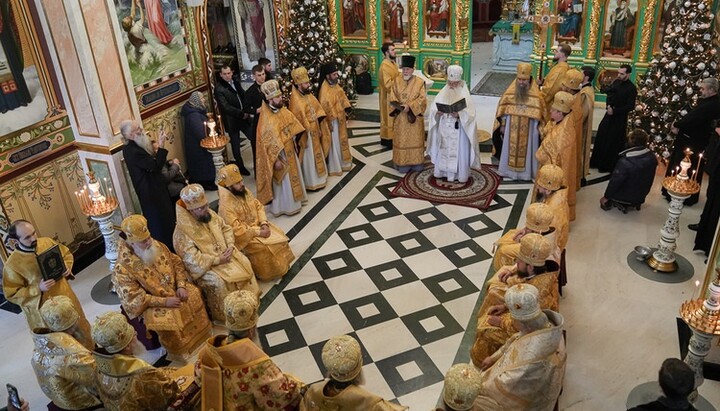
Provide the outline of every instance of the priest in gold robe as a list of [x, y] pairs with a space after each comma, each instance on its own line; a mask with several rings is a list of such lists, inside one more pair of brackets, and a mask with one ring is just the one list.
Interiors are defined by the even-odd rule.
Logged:
[[356, 385], [355, 381], [361, 373], [363, 364], [361, 349], [359, 343], [352, 337], [348, 335], [341, 335], [332, 338], [324, 344], [321, 356], [323, 364], [329, 375], [329, 379], [318, 382], [309, 386], [300, 404], [300, 411], [351, 410], [376, 411], [393, 411], [405, 410], [409, 408], [392, 403]]
[[109, 411], [164, 410], [173, 403], [180, 391], [178, 384], [171, 376], [171, 368], [157, 368], [135, 356], [143, 352], [144, 347], [137, 340], [135, 331], [120, 312], [106, 312], [96, 318], [92, 329], [93, 337], [99, 347], [93, 353], [96, 364], [96, 385], [104, 407]]
[[174, 247], [177, 253], [181, 257], [189, 275], [195, 284], [202, 290], [212, 321], [222, 325], [225, 321], [223, 302], [226, 295], [233, 291], [245, 289], [259, 295], [260, 291], [254, 275], [250, 261], [234, 245], [235, 241], [232, 227], [224, 222], [220, 216], [210, 209], [204, 190], [199, 184], [190, 184], [181, 191], [181, 200], [176, 204], [177, 224], [173, 237]]
[[500, 128], [503, 138], [498, 171], [501, 176], [514, 180], [521, 180], [530, 181], [535, 177], [538, 167], [538, 163], [534, 156], [540, 144], [540, 131], [545, 113], [544, 101], [539, 89], [531, 76], [532, 66], [528, 63], [519, 63], [517, 67], [517, 74], [515, 79], [501, 97], [496, 111], [494, 129]]
[[570, 114], [575, 96], [560, 90], [555, 96], [551, 110], [551, 121], [548, 122], [543, 131], [543, 140], [536, 154], [540, 167], [549, 164], [557, 165], [564, 170], [564, 182], [568, 190], [568, 204], [570, 211], [570, 221], [575, 220], [576, 193], [575, 189], [577, 166], [575, 157], [576, 149], [576, 142], [575, 125]]
[[425, 132], [423, 114], [426, 110], [427, 102], [425, 83], [420, 77], [414, 75], [415, 56], [403, 55], [401, 59], [402, 75], [397, 77], [389, 93], [389, 104], [392, 108], [390, 116], [394, 117], [393, 130], [393, 162], [400, 172], [422, 171], [425, 157]]
[[293, 376], [282, 372], [267, 354], [262, 351], [257, 334], [257, 328], [259, 300], [255, 294], [245, 291], [235, 291], [225, 298], [226, 324], [229, 334], [215, 336], [209, 339], [200, 354], [196, 368], [199, 372], [202, 389], [201, 394], [202, 410], [284, 410], [295, 409], [300, 399], [304, 384]]
[[72, 335], [80, 317], [76, 311], [72, 302], [67, 296], [56, 296], [47, 300], [40, 309], [41, 316], [48, 328], [37, 328], [33, 330], [34, 349], [31, 363], [41, 389], [55, 407], [64, 410], [82, 410], [99, 408], [101, 404], [97, 396], [95, 385], [95, 361], [91, 352], [80, 344]]
[[553, 211], [551, 207], [543, 203], [532, 203], [527, 207], [525, 215], [525, 226], [520, 229], [512, 229], [503, 235], [499, 240], [494, 243], [495, 252], [493, 257], [492, 266], [495, 271], [499, 270], [501, 267], [514, 264], [520, 249], [520, 241], [526, 234], [535, 233], [543, 235], [551, 244], [551, 253], [548, 258], [558, 263], [560, 262], [560, 251], [556, 243], [557, 230], [552, 225], [554, 217]]
[[545, 115], [547, 120], [549, 121], [550, 115], [549, 110], [553, 103], [555, 94], [560, 91], [562, 86], [561, 81], [563, 75], [570, 67], [567, 61], [572, 51], [571, 47], [566, 43], [561, 43], [556, 49], [554, 53], [553, 60], [556, 64], [552, 67], [546, 76], [539, 82], [545, 104], [546, 111]]
[[119, 255], [114, 269], [113, 280], [122, 306], [130, 319], [142, 317], [146, 328], [156, 332], [162, 346], [166, 349], [168, 361], [186, 362], [190, 355], [211, 335], [212, 327], [207, 315], [204, 302], [199, 289], [189, 281], [189, 277], [182, 260], [162, 243], [151, 238], [147, 225], [147, 221], [142, 215], [131, 215], [123, 220], [121, 227], [127, 239], [119, 242]]
[[383, 59], [378, 74], [378, 85], [381, 131], [380, 132], [381, 144], [386, 147], [392, 148], [393, 143], [393, 122], [394, 118], [389, 116], [390, 110], [388, 98], [390, 90], [399, 74], [399, 69], [396, 60], [396, 50], [393, 42], [387, 42], [382, 45], [381, 50], [383, 54]]
[[288, 271], [291, 264], [295, 257], [289, 245], [289, 240], [283, 231], [274, 224], [268, 221], [263, 206], [244, 185], [243, 178], [237, 166], [233, 164], [222, 167], [219, 173], [219, 214], [228, 225], [232, 227], [234, 235], [236, 248], [242, 251], [250, 260], [254, 273], [260, 281], [269, 281], [284, 276]]
[[579, 150], [583, 147], [584, 114], [583, 109], [583, 102], [580, 92], [582, 83], [584, 76], [581, 71], [571, 67], [563, 76], [562, 81], [562, 90], [574, 96], [572, 107], [570, 113], [571, 120], [574, 124], [575, 136], [575, 143], [572, 145], [576, 148], [572, 154], [576, 164], [575, 179], [572, 184], [568, 184], [568, 189], [572, 187], [575, 191], [580, 190], [582, 173], [582, 156]]
[[320, 103], [312, 93], [309, 75], [305, 67], [298, 67], [291, 72], [295, 86], [291, 90], [288, 108], [303, 126], [305, 130], [298, 138], [299, 151], [298, 155], [301, 165], [302, 176], [307, 190], [319, 190], [326, 186], [328, 173], [326, 163], [327, 154], [330, 148], [331, 135], [326, 120], [326, 115]]
[[261, 106], [256, 132], [256, 171], [257, 199], [264, 205], [270, 203], [269, 210], [274, 216], [296, 214], [300, 212], [303, 203], [307, 201], [306, 191], [296, 150], [296, 137], [305, 130], [297, 118], [283, 105], [281, 88], [276, 80], [268, 80], [261, 85], [261, 89], [266, 98], [266, 102]]
[[582, 66], [583, 77], [583, 82], [581, 86], [580, 95], [581, 103], [583, 114], [582, 141], [578, 144], [578, 156], [580, 160], [581, 167], [579, 175], [582, 181], [589, 173], [589, 165], [591, 152], [593, 119], [594, 113], [594, 101], [595, 97], [594, 93], [593, 82], [595, 75], [595, 69], [591, 66]]
[[505, 304], [518, 332], [511, 336], [502, 347], [482, 362], [481, 388], [480, 394], [475, 400], [474, 409], [485, 410], [523, 411], [528, 410], [549, 411], [553, 410], [561, 391], [565, 373], [566, 355], [564, 338], [562, 333], [563, 317], [555, 310], [544, 309], [537, 289], [529, 284], [519, 284], [510, 288], [505, 295]]
[[502, 267], [488, 282], [486, 296], [478, 313], [478, 318], [475, 341], [471, 351], [471, 356], [474, 364], [479, 366], [485, 358], [489, 356], [502, 346], [509, 337], [517, 331], [504, 303], [506, 291], [509, 287], [518, 284], [531, 284], [540, 291], [540, 303], [543, 308], [557, 310], [559, 306], [558, 277], [559, 265], [553, 261], [547, 260], [551, 251], [551, 243], [540, 234], [532, 233], [524, 236], [520, 243], [520, 249], [515, 265]]
[[[74, 259], [68, 248], [48, 237], [38, 237], [35, 228], [30, 222], [23, 220], [17, 220], [10, 225], [8, 232], [8, 238], [15, 248], [6, 261], [3, 270], [3, 292], [7, 300], [21, 307], [31, 331], [36, 328], [47, 328], [40, 314], [40, 308], [50, 298], [63, 295], [70, 298], [79, 317], [77, 326], [74, 331], [73, 337], [89, 350], [94, 348], [90, 327], [80, 303], [67, 280], [72, 275], [71, 271]], [[44, 280], [37, 259], [38, 255], [48, 250], [56, 245], [62, 256], [66, 270], [61, 278]]]
[[569, 208], [567, 200], [567, 188], [563, 185], [564, 177], [564, 172], [560, 167], [552, 164], [548, 164], [540, 168], [537, 175], [534, 186], [535, 196], [532, 201], [546, 204], [550, 207], [553, 214], [553, 219], [551, 225], [556, 231], [556, 245], [561, 252], [565, 249], [569, 235]]
[[342, 87], [339, 83], [340, 74], [335, 63], [326, 63], [321, 68], [321, 83], [319, 93], [319, 100], [327, 116], [326, 119], [331, 135], [331, 141], [327, 156], [329, 175], [341, 175], [352, 168], [352, 158], [349, 145], [347, 127], [347, 115], [346, 110], [352, 107]]

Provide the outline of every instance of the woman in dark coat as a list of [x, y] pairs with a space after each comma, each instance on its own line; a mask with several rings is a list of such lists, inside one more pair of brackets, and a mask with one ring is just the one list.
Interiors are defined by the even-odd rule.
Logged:
[[205, 136], [205, 124], [208, 120], [204, 98], [200, 92], [194, 91], [181, 110], [181, 115], [184, 119], [184, 145], [186, 161], [188, 169], [188, 176], [191, 183], [196, 183], [200, 184], [207, 190], [217, 190], [215, 182], [216, 173], [211, 154], [205, 149], [200, 146], [200, 142]]

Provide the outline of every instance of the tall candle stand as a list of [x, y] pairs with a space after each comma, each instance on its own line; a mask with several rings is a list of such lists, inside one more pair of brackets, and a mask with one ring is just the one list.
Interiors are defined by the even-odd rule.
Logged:
[[218, 121], [220, 124], [221, 133], [219, 135], [216, 130], [217, 124], [213, 118], [212, 114], [208, 113], [208, 120], [205, 124], [206, 137], [201, 140], [200, 145], [211, 153], [216, 171], [216, 182], [220, 171], [224, 166], [223, 153], [229, 140], [230, 139], [226, 136], [222, 127], [221, 116], [218, 116]]
[[702, 157], [698, 163], [698, 169], [692, 171], [692, 176], [687, 175], [691, 165], [690, 157], [693, 153], [690, 149], [686, 149], [684, 158], [680, 164], [680, 171], [676, 176], [673, 170], [672, 175], [664, 178], [663, 182], [663, 186], [671, 197], [670, 207], [668, 210], [668, 217], [660, 231], [661, 236], [659, 241], [658, 248], [647, 260], [648, 265], [656, 271], [665, 272], [673, 272], [677, 270], [678, 266], [674, 252], [676, 248], [676, 240], [679, 236], [679, 219], [684, 205], [683, 201], [692, 195], [699, 192], [699, 185], [696, 180], [700, 162]]
[[97, 180], [93, 171], [88, 173], [88, 184], [83, 189], [75, 192], [76, 198], [80, 206], [83, 213], [94, 221], [97, 222], [105, 243], [105, 257], [109, 262], [109, 270], [113, 271], [118, 255], [118, 237], [115, 232], [111, 219], [119, 204], [117, 198], [108, 184], [107, 179], [104, 179], [104, 184]]

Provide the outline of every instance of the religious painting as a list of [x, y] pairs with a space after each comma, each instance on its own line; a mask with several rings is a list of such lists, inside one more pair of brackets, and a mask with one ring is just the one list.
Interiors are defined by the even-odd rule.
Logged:
[[271, 61], [273, 69], [278, 68], [275, 53], [276, 45], [273, 9], [273, 3], [269, 0], [237, 0], [230, 3], [233, 14], [233, 20], [235, 28], [235, 37], [237, 52], [241, 69], [250, 70], [262, 58], [266, 58]]
[[350, 62], [351, 66], [355, 68], [356, 74], [359, 75], [365, 73], [369, 71], [369, 61], [367, 56], [363, 54], [352, 54], [347, 57]]
[[582, 37], [584, 29], [584, 13], [586, 0], [559, 0], [557, 11], [557, 15], [560, 17], [555, 30], [555, 43], [561, 43], [565, 42], [573, 46], [581, 47], [582, 42]]
[[663, 40], [668, 23], [672, 21], [672, 10], [677, 7], [678, 0], [665, 0], [662, 4], [658, 18], [658, 23], [656, 29], [655, 37], [654, 50], [657, 54], [661, 51]]
[[431, 40], [450, 41], [451, 23], [451, 14], [452, 16], [451, 3], [449, 0], [427, 0], [424, 15], [424, 24], [425, 32], [424, 36], [426, 41]]
[[409, 31], [408, 20], [409, 10], [407, 0], [383, 0], [383, 37], [384, 41], [390, 41], [396, 43], [407, 43], [409, 39]]
[[631, 58], [634, 48], [634, 42], [638, 20], [639, 20], [637, 0], [608, 0], [605, 9], [606, 13], [602, 41], [602, 57], [608, 57]]
[[597, 76], [595, 83], [595, 93], [602, 93], [606, 88], [610, 86], [617, 77], [618, 74], [617, 69], [602, 69]]
[[49, 108], [45, 93], [53, 91], [43, 89], [47, 86], [48, 74], [42, 61], [38, 61], [39, 54], [33, 33], [34, 28], [27, 26], [25, 17], [30, 17], [23, 9], [22, 2], [11, 0], [0, 0], [0, 137], [19, 131], [37, 123], [53, 115], [52, 103]]
[[177, 0], [114, 0], [116, 12], [122, 31], [123, 45], [125, 50], [133, 84], [136, 87], [142, 86], [178, 72], [186, 72], [189, 68], [190, 58], [186, 42], [182, 13], [178, 6]]
[[423, 65], [423, 71], [426, 76], [433, 80], [439, 80], [444, 81], [447, 77], [447, 69], [450, 64], [449, 59], [439, 58], [430, 58], [424, 60]]
[[365, 0], [342, 0], [342, 10], [341, 14], [342, 18], [342, 34], [344, 38], [349, 38], [356, 37], [365, 39], [367, 35], [367, 25]]

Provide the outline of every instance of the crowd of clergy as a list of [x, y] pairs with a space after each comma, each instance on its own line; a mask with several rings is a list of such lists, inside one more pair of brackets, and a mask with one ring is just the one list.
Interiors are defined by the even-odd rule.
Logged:
[[[204, 410], [399, 410], [408, 408], [380, 398], [357, 385], [363, 364], [359, 343], [350, 336], [330, 336], [321, 353], [328, 379], [308, 384], [279, 369], [260, 346], [257, 331], [260, 290], [257, 282], [275, 280], [286, 274], [295, 257], [284, 232], [266, 218], [266, 209], [275, 216], [298, 213], [309, 191], [324, 188], [328, 175], [339, 175], [352, 167], [347, 131], [347, 109], [351, 106], [338, 81], [339, 74], [335, 65], [324, 65], [318, 99], [311, 91], [308, 71], [301, 67], [292, 71], [294, 86], [286, 109], [277, 80], [266, 81], [260, 86], [266, 100], [259, 109], [256, 133], [256, 194], [246, 189], [241, 169], [233, 163], [218, 171], [218, 212], [212, 210], [201, 184], [185, 185], [175, 206], [175, 223], [171, 245], [154, 238], [147, 219], [137, 214], [123, 219], [119, 255], [111, 277], [123, 310], [99, 315], [91, 326], [69, 284], [74, 259], [68, 248], [46, 237], [39, 237], [31, 223], [20, 219], [11, 225], [9, 236], [14, 248], [3, 270], [3, 290], [8, 300], [21, 306], [34, 339], [33, 368], [52, 409], [164, 410], [200, 407]], [[573, 96], [587, 76], [572, 68], [559, 76], [552, 69], [541, 90], [530, 79], [530, 64], [519, 64], [517, 79], [499, 102], [498, 117], [505, 129], [500, 170], [530, 170], [535, 184], [524, 227], [508, 231], [495, 244], [492, 275], [477, 317], [476, 337], [471, 352], [472, 363], [454, 365], [447, 372], [440, 410], [552, 410], [560, 394], [565, 368], [563, 319], [558, 310], [570, 221], [574, 220], [574, 197], [585, 162], [583, 93]], [[434, 177], [465, 183], [472, 168], [480, 164], [475, 137], [475, 111], [459, 65], [447, 68], [448, 82], [428, 109], [424, 81], [414, 74], [414, 58], [404, 55], [398, 68], [393, 44], [384, 44], [380, 78], [381, 143], [392, 147], [395, 166], [403, 173], [427, 168], [426, 155], [431, 159]], [[185, 367], [155, 367], [139, 358], [145, 347], [138, 341], [147, 333], [155, 333], [170, 360]], [[44, 280], [35, 256], [58, 245], [67, 270], [62, 278]], [[528, 143], [528, 135], [544, 135], [538, 147]], [[429, 115], [427, 145], [423, 117]]]

